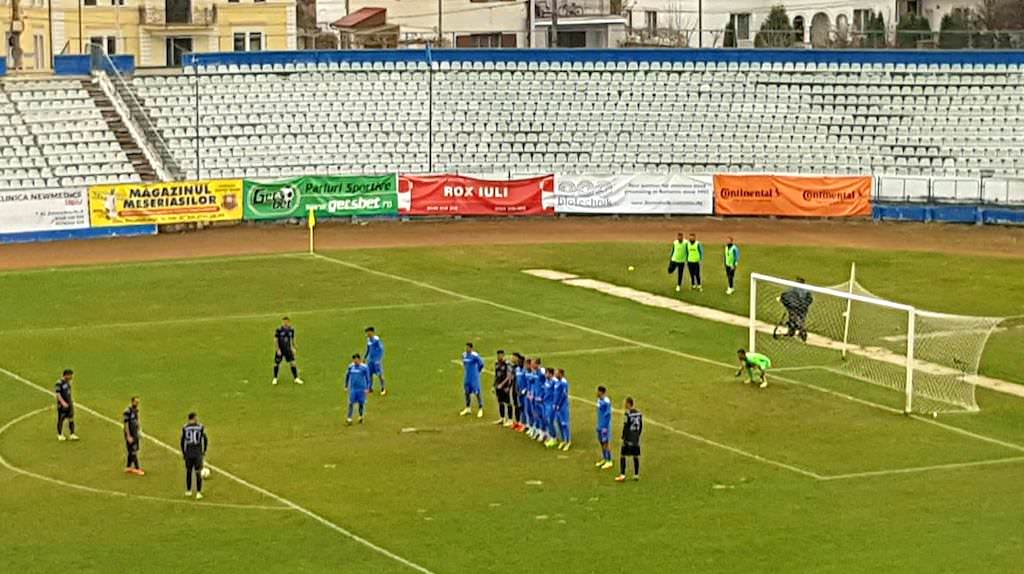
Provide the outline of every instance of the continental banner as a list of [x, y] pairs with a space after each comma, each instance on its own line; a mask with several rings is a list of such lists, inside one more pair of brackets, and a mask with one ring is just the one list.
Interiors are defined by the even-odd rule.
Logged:
[[36, 190], [0, 191], [0, 234], [64, 231], [89, 228], [89, 219], [87, 193], [85, 189], [70, 189], [68, 190]]
[[242, 219], [242, 180], [205, 180], [167, 183], [140, 183], [101, 185], [89, 187], [89, 214], [92, 227], [102, 227], [147, 224], [174, 224], [196, 222], [238, 221]]
[[675, 175], [663, 175], [556, 176], [555, 196], [557, 213], [626, 214], [712, 214], [714, 199], [712, 176]]
[[399, 200], [400, 210], [403, 214], [416, 215], [501, 216], [516, 215], [554, 215], [554, 175], [549, 175], [532, 178], [512, 180], [493, 180], [446, 174], [448, 175], [414, 176], [401, 175], [399, 179]]
[[244, 181], [244, 219], [249, 220], [262, 220], [306, 217], [310, 209], [316, 210], [316, 217], [384, 216], [398, 215], [397, 174], [370, 176], [311, 176], [268, 182]]
[[873, 178], [869, 176], [814, 177], [767, 175], [720, 175], [714, 175], [715, 193], [715, 213], [721, 215], [767, 215], [805, 217], [845, 217], [870, 216]]

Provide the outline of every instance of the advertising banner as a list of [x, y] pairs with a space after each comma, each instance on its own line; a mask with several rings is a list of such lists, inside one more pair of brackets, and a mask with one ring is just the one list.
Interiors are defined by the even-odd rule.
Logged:
[[89, 219], [87, 193], [83, 188], [75, 190], [50, 190], [4, 191], [0, 192], [0, 234], [5, 234], [58, 231], [89, 228]]
[[554, 175], [549, 175], [527, 179], [507, 180], [492, 180], [453, 175], [412, 176], [402, 175], [399, 179], [399, 207], [402, 214], [418, 215], [502, 216], [513, 215], [554, 215]]
[[102, 227], [147, 224], [173, 224], [195, 222], [240, 221], [243, 213], [242, 202], [243, 180], [207, 180], [181, 182], [116, 184], [92, 186], [89, 190], [89, 210], [92, 227]]
[[813, 177], [766, 175], [725, 175], [719, 174], [714, 176], [715, 188], [715, 213], [721, 215], [768, 215], [806, 217], [841, 217], [870, 216], [873, 178], [868, 176]]
[[261, 220], [306, 217], [310, 209], [314, 209], [319, 217], [382, 216], [394, 216], [398, 214], [397, 174], [368, 176], [311, 176], [268, 182], [244, 181], [244, 219], [249, 220]]
[[625, 214], [712, 214], [714, 200], [712, 176], [692, 176], [676, 174], [672, 175], [662, 175], [556, 176], [556, 213]]

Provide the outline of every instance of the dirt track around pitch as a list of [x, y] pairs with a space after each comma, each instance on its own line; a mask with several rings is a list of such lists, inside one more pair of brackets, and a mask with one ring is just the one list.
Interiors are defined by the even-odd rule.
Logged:
[[[422, 221], [379, 221], [360, 224], [333, 222], [317, 227], [317, 248], [323, 250], [469, 245], [648, 241], [669, 244], [677, 232], [694, 232], [706, 242], [720, 242], [731, 234], [739, 244], [797, 245], [885, 250], [903, 250], [1024, 259], [1024, 228], [910, 223], [876, 223], [869, 221], [782, 220], [767, 219], [722, 219], [709, 217], [644, 218], [576, 218]], [[195, 232], [163, 234], [157, 236], [25, 244], [0, 246], [0, 270], [189, 258], [298, 252], [308, 248], [307, 229], [302, 226], [244, 224], [240, 226], [213, 228]]]

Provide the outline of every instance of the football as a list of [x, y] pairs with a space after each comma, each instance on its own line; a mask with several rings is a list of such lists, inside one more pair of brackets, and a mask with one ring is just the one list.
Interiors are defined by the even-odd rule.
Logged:
[[204, 467], [201, 471], [200, 473], [203, 479], [204, 478], [205, 479], [210, 477], [211, 472], [209, 468]]

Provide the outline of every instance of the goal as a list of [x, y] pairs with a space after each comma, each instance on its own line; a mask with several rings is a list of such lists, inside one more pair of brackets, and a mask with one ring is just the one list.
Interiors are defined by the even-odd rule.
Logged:
[[900, 392], [904, 412], [923, 412], [978, 411], [974, 383], [982, 353], [989, 337], [1001, 319], [933, 313], [875, 296], [855, 282], [855, 268], [851, 268], [851, 279], [844, 284], [826, 287], [754, 273], [751, 278], [749, 325], [749, 348], [772, 358], [773, 368], [782, 370], [818, 369]]

